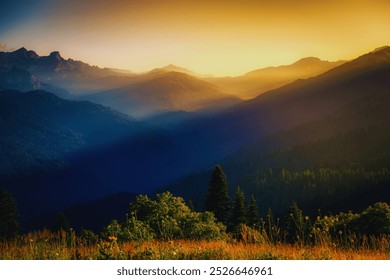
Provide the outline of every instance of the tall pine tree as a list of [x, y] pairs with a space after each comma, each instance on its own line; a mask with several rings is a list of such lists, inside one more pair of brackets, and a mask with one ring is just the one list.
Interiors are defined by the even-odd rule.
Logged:
[[247, 225], [253, 228], [260, 228], [261, 230], [261, 225], [260, 221], [259, 212], [258, 208], [257, 203], [253, 194], [252, 195], [248, 206], [247, 215]]
[[208, 187], [208, 196], [206, 200], [206, 204], [205, 206], [206, 210], [214, 213], [216, 218], [220, 221], [226, 225], [228, 220], [229, 215], [230, 203], [230, 199], [228, 193], [228, 186], [227, 182], [226, 177], [222, 169], [219, 165], [216, 165], [213, 170], [210, 179]]
[[235, 195], [234, 202], [234, 206], [232, 216], [232, 229], [238, 228], [237, 227], [241, 224], [246, 224], [247, 221], [246, 216], [246, 208], [245, 197], [243, 191], [242, 192], [240, 188], [238, 185]]
[[271, 209], [269, 208], [268, 207], [267, 215], [265, 221], [264, 229], [269, 239], [269, 241], [273, 243], [276, 242], [278, 235], [278, 231], [273, 214]]

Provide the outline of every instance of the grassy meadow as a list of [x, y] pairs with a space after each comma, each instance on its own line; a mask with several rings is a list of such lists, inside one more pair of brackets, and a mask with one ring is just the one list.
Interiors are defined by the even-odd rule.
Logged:
[[260, 259], [269, 260], [390, 260], [390, 236], [366, 237], [358, 241], [349, 236], [347, 242], [341, 239], [335, 242], [327, 239], [326, 235], [321, 236], [319, 242], [315, 245], [289, 244], [282, 242], [270, 242], [265, 233], [254, 236], [251, 232], [243, 233], [243, 237], [240, 241], [227, 237], [225, 239], [212, 241], [198, 240], [147, 241], [141, 242], [119, 242], [115, 236], [109, 236], [105, 239], [97, 239], [94, 243], [84, 237], [76, 235], [73, 231], [67, 232], [63, 231], [53, 232], [46, 230], [42, 230], [17, 237], [12, 240], [0, 242], [0, 259], [23, 260], [94, 260], [109, 259], [162, 260], [255, 260]]

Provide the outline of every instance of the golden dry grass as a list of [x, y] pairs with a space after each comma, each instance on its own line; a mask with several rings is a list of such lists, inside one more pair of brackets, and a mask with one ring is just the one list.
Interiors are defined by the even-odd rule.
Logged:
[[342, 248], [333, 243], [325, 243], [313, 246], [303, 246], [278, 243], [272, 244], [265, 242], [261, 243], [257, 242], [251, 243], [243, 241], [239, 242], [232, 240], [210, 241], [193, 241], [183, 240], [117, 243], [115, 237], [105, 241], [101, 240], [96, 244], [89, 244], [72, 233], [68, 234], [64, 232], [53, 233], [45, 230], [24, 235], [12, 241], [0, 243], [0, 259], [21, 259], [25, 260], [36, 259], [45, 259], [49, 260], [56, 259], [150, 259], [157, 260], [161, 259], [178, 260], [187, 259], [191, 260], [210, 259], [234, 260], [241, 259], [251, 260], [258, 259], [301, 260], [321, 260], [325, 259], [346, 260], [390, 260], [390, 244], [389, 239], [385, 237], [369, 240], [360, 247], [349, 246]]

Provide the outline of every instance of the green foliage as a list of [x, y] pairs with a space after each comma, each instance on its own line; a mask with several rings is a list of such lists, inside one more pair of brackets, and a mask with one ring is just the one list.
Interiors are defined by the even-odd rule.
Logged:
[[314, 243], [320, 243], [325, 241], [330, 242], [334, 242], [338, 245], [347, 248], [351, 247], [358, 248], [362, 246], [371, 246], [366, 242], [385, 236], [389, 237], [390, 231], [390, 208], [387, 203], [379, 202], [367, 208], [360, 213], [355, 213], [351, 212], [345, 213], [342, 212], [336, 215], [332, 215], [318, 216], [316, 221], [313, 226], [312, 234], [314, 238]]
[[191, 212], [182, 220], [184, 236], [184, 238], [194, 240], [217, 240], [221, 239], [225, 236], [225, 232], [226, 228], [222, 223], [216, 221], [214, 214], [210, 212]]
[[116, 237], [120, 242], [125, 241], [144, 241], [156, 239], [161, 240], [183, 239], [198, 240], [212, 240], [221, 239], [224, 235], [226, 228], [222, 223], [217, 222], [212, 212], [203, 212], [203, 213], [191, 211], [184, 201], [181, 197], [174, 197], [169, 191], [158, 195], [154, 201], [144, 194], [137, 197], [136, 201], [130, 204], [130, 217], [127, 217], [126, 222], [122, 224], [114, 221], [104, 229], [103, 235], [106, 239], [111, 236]]
[[18, 232], [20, 227], [19, 224], [19, 215], [17, 207], [16, 201], [12, 195], [4, 189], [0, 189], [0, 240], [15, 237]]
[[[229, 183], [241, 186], [245, 193], [253, 193], [258, 200], [260, 212], [266, 212], [268, 208], [272, 208], [275, 215], [282, 216], [288, 209], [292, 200], [296, 201], [310, 215], [314, 216], [318, 208], [337, 213], [341, 211], [359, 210], [378, 201], [390, 202], [390, 191], [388, 187], [390, 183], [390, 126], [388, 120], [389, 111], [385, 109], [385, 104], [375, 103], [382, 106], [382, 111], [371, 110], [359, 116], [348, 114], [342, 116], [338, 114], [323, 120], [300, 125], [290, 130], [268, 135], [258, 142], [244, 148], [230, 157], [223, 163], [224, 169], [229, 178]], [[194, 204], [198, 204], [202, 197], [197, 192], [194, 196], [194, 191], [200, 183], [206, 184], [208, 173], [190, 176], [174, 189], [176, 193], [194, 199]], [[386, 114], [386, 117], [379, 116], [373, 118], [375, 114]]]
[[244, 193], [241, 190], [239, 186], [238, 186], [235, 194], [233, 210], [231, 222], [231, 229], [233, 230], [237, 228], [240, 224], [246, 224], [247, 222], [246, 216], [247, 214], [245, 199]]
[[390, 208], [388, 204], [383, 202], [379, 202], [371, 206], [370, 206], [354, 219], [350, 221], [348, 226], [350, 230], [356, 233], [361, 234], [378, 236], [382, 234], [390, 234]]
[[183, 233], [179, 221], [189, 213], [190, 213], [190, 209], [186, 205], [183, 199], [179, 197], [174, 197], [169, 191], [162, 194], [158, 194], [156, 200], [151, 200], [146, 196], [142, 196], [138, 197], [136, 202], [131, 204], [130, 209], [138, 219], [148, 224], [159, 239], [165, 240], [175, 238], [179, 238], [183, 236]]
[[261, 229], [261, 226], [259, 212], [256, 200], [253, 194], [252, 195], [248, 206], [247, 215], [247, 225], [254, 228], [257, 228]]
[[368, 169], [360, 167], [351, 166], [343, 168], [309, 168], [301, 170], [296, 170], [284, 168], [278, 169], [269, 169], [263, 172], [258, 172], [256, 176], [252, 178], [251, 182], [245, 182], [254, 190], [254, 194], [258, 197], [262, 197], [263, 206], [267, 205], [273, 209], [287, 209], [292, 199], [296, 201], [301, 205], [305, 205], [304, 209], [331, 209], [337, 206], [341, 211], [346, 208], [351, 209], [355, 205], [363, 203], [367, 204], [371, 200], [376, 201], [378, 196], [377, 192], [386, 194], [385, 188], [390, 182], [390, 172], [387, 167], [376, 169]]
[[265, 219], [264, 226], [264, 231], [269, 240], [270, 243], [274, 243], [277, 242], [280, 238], [280, 230], [279, 226], [275, 223], [275, 220], [271, 209], [269, 208], [267, 212], [267, 215]]
[[229, 216], [230, 204], [230, 199], [228, 193], [228, 184], [225, 175], [220, 165], [216, 165], [214, 168], [209, 181], [208, 190], [208, 195], [206, 201], [206, 210], [214, 213], [216, 218], [220, 221], [226, 225], [228, 221]]
[[127, 215], [127, 219], [125, 225], [123, 226], [122, 233], [120, 241], [146, 241], [153, 240], [155, 236], [154, 232], [152, 230], [149, 225], [144, 222], [137, 220], [134, 214], [133, 212], [130, 218]]
[[122, 226], [117, 220], [113, 220], [112, 222], [103, 229], [102, 236], [105, 239], [109, 239], [110, 237], [121, 238], [123, 234], [122, 227]]
[[82, 229], [79, 236], [80, 238], [86, 245], [91, 246], [95, 244], [97, 244], [99, 238], [97, 234], [90, 230]]
[[311, 224], [309, 216], [303, 216], [302, 210], [298, 206], [296, 202], [293, 202], [291, 206], [287, 215], [286, 220], [284, 227], [285, 236], [287, 241], [291, 243], [297, 243], [304, 244], [309, 241], [309, 235], [311, 231]]

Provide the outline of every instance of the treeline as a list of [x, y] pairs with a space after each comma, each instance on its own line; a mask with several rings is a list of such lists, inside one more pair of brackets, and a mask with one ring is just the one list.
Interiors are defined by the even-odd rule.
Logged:
[[[358, 247], [367, 242], [369, 237], [387, 236], [390, 232], [390, 208], [388, 204], [383, 202], [378, 202], [358, 213], [349, 212], [336, 214], [323, 213], [317, 208], [317, 214], [313, 215], [302, 210], [295, 201], [290, 200], [288, 210], [281, 215], [274, 215], [273, 209], [269, 207], [266, 212], [260, 211], [255, 195], [251, 194], [248, 202], [242, 189], [238, 186], [233, 197], [229, 196], [227, 179], [221, 167], [217, 165], [213, 170], [209, 179], [207, 197], [205, 201], [205, 211], [197, 211], [193, 208], [192, 201], [185, 202], [183, 198], [174, 196], [169, 192], [157, 194], [155, 200], [145, 195], [138, 196], [135, 202], [130, 203], [129, 212], [123, 222], [115, 220], [105, 227], [101, 233], [97, 235], [90, 231], [83, 230], [80, 234], [92, 242], [96, 242], [100, 238], [119, 242], [184, 239], [189, 240], [228, 240], [232, 239], [255, 243], [261, 243], [265, 242], [273, 244], [278, 242], [307, 245], [319, 245], [332, 242], [341, 246]], [[331, 175], [323, 169], [318, 175], [307, 171], [301, 173], [291, 173], [284, 170], [281, 176], [284, 180], [293, 182], [303, 178], [312, 180], [317, 177], [321, 181], [333, 180]], [[372, 173], [371, 176], [387, 176], [386, 170], [379, 174]], [[272, 170], [269, 170], [268, 176], [272, 177]], [[366, 173], [366, 177], [371, 178]]]
[[251, 152], [255, 154], [256, 147], [240, 159], [230, 162], [227, 169], [233, 180], [242, 184], [247, 192], [253, 193], [260, 199], [261, 203], [273, 208], [282, 210], [279, 214], [287, 209], [292, 200], [296, 201], [306, 210], [314, 214], [312, 210], [320, 208], [332, 212], [346, 211], [350, 209], [360, 211], [369, 204], [373, 204], [380, 199], [389, 202], [390, 192], [388, 188], [390, 181], [390, 152], [388, 144], [390, 140], [390, 129], [388, 125], [372, 125], [357, 129], [345, 133], [341, 133], [327, 139], [296, 145], [290, 148], [277, 150], [262, 156], [250, 156]]
[[[388, 143], [390, 143], [390, 128], [388, 124], [379, 123], [367, 125], [343, 132], [343, 125], [330, 135], [333, 127], [338, 125], [336, 120], [320, 122], [321, 126], [317, 128], [318, 123], [306, 124], [288, 131], [272, 135], [248, 147], [227, 159], [222, 164], [232, 186], [240, 185], [248, 200], [253, 193], [259, 203], [260, 212], [266, 212], [268, 208], [272, 208], [277, 216], [284, 215], [292, 201], [296, 201], [306, 212], [312, 216], [316, 214], [320, 207], [323, 211], [336, 213], [349, 210], [361, 211], [369, 205], [379, 201], [390, 203], [390, 151]], [[207, 184], [209, 172], [203, 172], [198, 174], [194, 174], [167, 188], [177, 195], [187, 198], [191, 198], [196, 208], [203, 210], [204, 201], [207, 196], [207, 189], [199, 187]], [[233, 196], [235, 192], [235, 187], [230, 187], [228, 193]], [[354, 122], [353, 118], [346, 123]]]
[[[269, 204], [266, 213], [261, 217], [254, 194], [251, 195], [249, 203], [246, 202], [245, 195], [238, 185], [233, 199], [229, 199], [227, 180], [221, 167], [217, 165], [214, 169], [209, 182], [208, 195], [206, 202], [206, 209], [214, 213], [217, 219], [223, 222], [227, 227], [227, 231], [237, 238], [243, 238], [243, 228], [249, 228], [259, 232], [270, 241], [314, 243], [318, 240], [318, 231], [321, 231], [321, 237], [325, 234], [330, 238], [339, 238], [341, 234], [348, 235], [352, 234], [359, 237], [372, 235], [377, 236], [390, 233], [390, 209], [388, 204], [383, 202], [376, 203], [357, 214], [350, 212], [346, 213], [342, 212], [336, 215], [321, 212], [321, 208], [315, 208], [317, 212], [315, 215], [303, 212], [291, 198], [294, 197], [293, 192], [298, 190], [293, 188], [290, 194], [290, 207], [279, 217], [274, 216], [272, 209]], [[335, 184], [336, 181], [343, 183], [343, 174], [336, 170], [330, 171], [321, 169], [318, 174], [306, 170], [302, 172], [290, 172], [283, 170], [275, 177], [271, 168], [268, 173], [269, 178], [283, 178], [285, 184], [291, 183], [297, 186], [314, 188], [315, 181]], [[389, 170], [383, 170], [377, 173], [373, 172], [363, 172], [364, 176], [359, 177], [352, 169], [345, 173], [350, 175], [364, 186], [367, 179], [371, 182], [378, 181], [389, 176]], [[262, 181], [263, 186], [275, 186], [275, 182]], [[333, 189], [327, 190], [331, 192], [338, 189], [338, 185]], [[300, 193], [307, 194], [302, 188]], [[288, 200], [287, 196], [279, 199]], [[302, 183], [303, 179], [307, 184]], [[308, 200], [312, 199], [309, 195]], [[277, 205], [281, 204], [280, 200]]]
[[[210, 179], [208, 190], [209, 194], [205, 203], [208, 211], [199, 212], [194, 210], [190, 201], [186, 203], [183, 198], [174, 196], [168, 192], [160, 193], [153, 199], [145, 195], [139, 195], [134, 202], [130, 203], [129, 210], [124, 219], [120, 221], [114, 220], [98, 232], [82, 229], [76, 232], [70, 225], [63, 214], [59, 215], [58, 224], [51, 230], [68, 239], [71, 244], [76, 235], [83, 243], [92, 246], [99, 244], [103, 258], [108, 246], [104, 247], [104, 242], [108, 242], [110, 249], [115, 243], [130, 242], [184, 240], [222, 240], [231, 241], [236, 240], [248, 243], [263, 243], [272, 244], [283, 243], [318, 246], [333, 244], [350, 248], [377, 246], [371, 240], [387, 240], [390, 233], [390, 206], [386, 203], [380, 201], [358, 213], [349, 212], [332, 215], [320, 213], [316, 216], [311, 216], [301, 210], [296, 202], [292, 202], [288, 210], [283, 217], [275, 217], [271, 208], [265, 213], [260, 212], [254, 195], [247, 203], [243, 192], [238, 186], [233, 199], [227, 193], [227, 182], [221, 167], [216, 166]], [[0, 239], [7, 240], [18, 238], [17, 210], [15, 201], [9, 193], [1, 190], [0, 206], [1, 210], [0, 225]], [[217, 197], [216, 193], [223, 194]]]
[[281, 169], [268, 169], [267, 171], [259, 172], [245, 181], [250, 187], [246, 189], [250, 191], [257, 197], [261, 197], [262, 202], [267, 202], [266, 207], [270, 207], [276, 209], [287, 209], [292, 200], [297, 201], [309, 214], [314, 215], [319, 208], [325, 211], [344, 211], [347, 209], [362, 209], [362, 205], [366, 205], [382, 199], [386, 200], [388, 196], [389, 191], [387, 187], [390, 182], [390, 173], [387, 167], [374, 170], [368, 170], [364, 168], [354, 167], [340, 169], [330, 168], [314, 168], [301, 170]]

